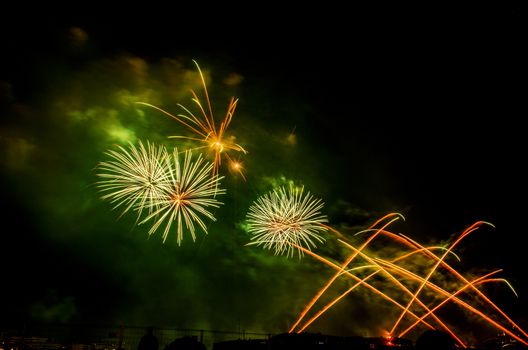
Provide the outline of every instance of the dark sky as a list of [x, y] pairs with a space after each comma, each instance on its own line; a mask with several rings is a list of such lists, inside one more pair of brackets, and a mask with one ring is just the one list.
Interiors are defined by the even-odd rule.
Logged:
[[[477, 220], [490, 221], [496, 229], [483, 229], [460, 250], [465, 268], [487, 270], [500, 266], [520, 296], [503, 295], [505, 308], [524, 321], [527, 309], [528, 285], [522, 264], [524, 235], [525, 153], [523, 128], [525, 72], [526, 8], [515, 5], [440, 7], [304, 8], [290, 11], [263, 3], [231, 12], [212, 9], [159, 6], [119, 9], [65, 8], [66, 13], [52, 12], [3, 11], [1, 23], [1, 119], [0, 130], [3, 194], [1, 247], [4, 253], [3, 268], [2, 308], [15, 323], [27, 320], [66, 322], [116, 322], [192, 327], [235, 328], [239, 322], [258, 331], [284, 331], [314, 287], [310, 271], [315, 268], [320, 284], [326, 271], [317, 264], [293, 262], [244, 246], [248, 238], [239, 226], [249, 205], [282, 177], [304, 185], [325, 201], [330, 221], [338, 226], [364, 227], [376, 218], [394, 210], [403, 213], [408, 220], [396, 229], [424, 242], [443, 242]], [[196, 59], [209, 75], [214, 104], [220, 109], [232, 94], [241, 99], [232, 127], [250, 153], [246, 157], [247, 183], [227, 178], [226, 187], [236, 187], [219, 214], [218, 227], [196, 243], [177, 247], [175, 241], [163, 244], [133, 225], [133, 219], [122, 219], [98, 198], [93, 170], [107, 149], [131, 139], [166, 140], [175, 125], [149, 110], [145, 119], [132, 107], [115, 102], [131, 96], [153, 96], [169, 108], [189, 100], [182, 76], [194, 70], [191, 59]], [[331, 332], [343, 319], [337, 313], [315, 330]], [[244, 77], [237, 85], [221, 84], [228, 75]], [[294, 129], [297, 144], [286, 146], [284, 140]], [[273, 311], [261, 306], [261, 299], [268, 299]], [[215, 240], [215, 230], [224, 234]]]

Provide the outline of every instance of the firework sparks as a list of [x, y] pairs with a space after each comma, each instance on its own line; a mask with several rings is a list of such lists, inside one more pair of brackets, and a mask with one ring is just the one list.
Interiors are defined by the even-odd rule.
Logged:
[[[294, 330], [317, 301], [333, 283], [341, 274], [354, 259], [357, 254], [352, 254], [343, 264], [341, 269], [325, 284], [305, 307], [294, 324], [290, 329], [290, 333], [294, 331]], [[387, 223], [380, 229], [366, 242], [363, 245], [360, 249], [361, 250], [366, 247], [371, 240], [388, 225], [399, 218], [403, 218], [404, 217], [397, 213], [390, 213], [383, 217], [378, 220], [370, 226], [370, 230], [371, 229], [386, 219], [392, 219]], [[325, 226], [332, 232], [336, 234], [337, 236], [342, 237], [342, 234], [328, 226]]]
[[[159, 107], [145, 102], [136, 102], [139, 104], [153, 108], [174, 119], [185, 126], [196, 135], [194, 137], [180, 136], [169, 136], [169, 138], [178, 138], [201, 142], [205, 145], [193, 149], [210, 149], [214, 154], [214, 161], [212, 169], [213, 177], [218, 174], [223, 155], [231, 165], [235, 162], [229, 154], [232, 151], [246, 154], [247, 152], [243, 147], [235, 142], [236, 138], [232, 135], [226, 135], [226, 131], [232, 119], [239, 100], [232, 97], [228, 106], [226, 114], [224, 118], [217, 127], [212, 110], [206, 83], [201, 70], [197, 62], [193, 60], [199, 73], [204, 93], [206, 104], [206, 108], [194, 90], [190, 90], [193, 96], [192, 100], [197, 106], [199, 111], [198, 116], [189, 109], [180, 104], [177, 105], [184, 111], [176, 116]], [[235, 170], [243, 176], [241, 167], [239, 167]]]
[[113, 160], [99, 163], [98, 168], [101, 172], [96, 175], [102, 179], [96, 183], [101, 192], [105, 193], [101, 198], [114, 204], [114, 209], [124, 206], [121, 216], [131, 209], [138, 212], [138, 220], [143, 211], [147, 206], [149, 214], [157, 209], [157, 201], [162, 195], [162, 189], [167, 179], [168, 153], [164, 146], [156, 146], [148, 142], [146, 148], [140, 140], [138, 148], [129, 142], [129, 150], [119, 146], [119, 151], [112, 150], [105, 153]]
[[309, 250], [316, 247], [315, 241], [321, 243], [325, 240], [319, 235], [327, 230], [322, 224], [327, 221], [326, 216], [320, 213], [324, 203], [319, 199], [315, 199], [310, 193], [303, 194], [303, 188], [296, 188], [292, 186], [287, 190], [283, 187], [262, 196], [251, 206], [247, 215], [247, 221], [249, 225], [249, 231], [252, 235], [250, 245], [262, 245], [268, 249], [274, 249], [276, 255], [285, 253], [288, 257], [293, 256], [295, 249], [302, 257], [303, 251], [297, 247], [303, 247]]
[[[479, 221], [464, 230], [456, 240], [447, 247], [424, 247], [406, 236], [401, 234], [397, 235], [385, 229], [394, 219], [379, 229], [372, 228], [388, 216], [373, 225], [367, 230], [361, 232], [374, 232], [367, 240], [357, 248], [346, 240], [344, 236], [336, 230], [325, 225], [328, 229], [339, 237], [338, 241], [353, 252], [343, 265], [334, 264], [312, 252], [300, 247], [305, 253], [330, 266], [336, 270], [336, 274], [310, 302], [303, 311], [290, 331], [293, 332], [307, 312], [338, 276], [344, 276], [352, 278], [356, 283], [346, 291], [337, 297], [307, 321], [297, 332], [302, 332], [324, 313], [358, 286], [366, 287], [398, 307], [402, 312], [389, 334], [393, 334], [404, 316], [410, 316], [416, 320], [399, 335], [401, 337], [419, 324], [431, 327], [425, 320], [430, 318], [447, 331], [462, 347], [466, 347], [465, 343], [452, 331], [444, 321], [435, 316], [435, 312], [447, 303], [452, 302], [484, 320], [491, 326], [499, 330], [522, 344], [528, 345], [528, 340], [517, 333], [528, 334], [516, 324], [481, 291], [475, 286], [491, 282], [503, 282], [511, 288], [510, 284], [506, 280], [499, 278], [489, 278], [502, 270], [497, 270], [469, 281], [444, 261], [448, 254], [454, 254], [452, 250], [463, 238], [483, 224], [494, 226], [486, 222]], [[390, 261], [380, 258], [367, 255], [364, 249], [372, 240], [380, 234], [410, 249], [410, 251]], [[379, 273], [384, 275], [392, 287], [397, 287], [399, 296], [403, 295], [402, 292], [409, 296], [409, 301], [405, 307], [390, 297], [390, 288], [384, 289], [376, 289], [366, 282]], [[420, 271], [412, 272], [398, 263], [413, 256], [421, 256], [429, 259], [434, 262], [429, 272], [423, 278]], [[470, 304], [475, 300], [474, 294], [470, 299], [465, 301], [462, 294], [466, 294], [470, 291], [475, 292], [491, 310], [478, 309]], [[441, 284], [436, 284], [431, 281], [432, 273], [438, 273], [439, 266], [451, 273], [439, 280], [446, 280]], [[368, 265], [362, 265], [362, 269], [347, 269], [347, 267], [356, 257], [365, 260]], [[411, 310], [409, 305], [417, 303], [424, 313], [418, 317], [415, 310]], [[497, 315], [484, 312], [495, 310], [510, 326], [505, 326], [497, 319]], [[357, 273], [371, 268], [375, 270], [362, 277], [356, 276]], [[420, 292], [426, 287], [432, 294], [419, 297]], [[412, 292], [407, 286], [410, 281], [417, 285], [416, 290]], [[463, 284], [448, 283], [448, 277], [453, 277]], [[433, 253], [433, 249], [439, 249], [444, 252], [438, 256]], [[400, 279], [407, 280], [406, 284], [400, 283]], [[426, 266], [421, 263], [410, 266]], [[514, 331], [507, 329], [513, 325]]]
[[207, 234], [207, 227], [200, 216], [200, 214], [213, 221], [217, 220], [207, 208], [218, 208], [222, 203], [216, 199], [216, 195], [224, 194], [225, 190], [217, 188], [221, 179], [217, 174], [211, 178], [209, 175], [213, 169], [213, 164], [204, 160], [201, 154], [193, 162], [191, 150], [185, 151], [183, 162], [180, 162], [178, 150], [174, 149], [167, 171], [168, 174], [160, 195], [150, 206], [156, 208], [139, 224], [143, 224], [154, 219], [153, 225], [149, 231], [150, 235], [154, 234], [164, 223], [163, 240], [164, 243], [175, 220], [177, 227], [177, 241], [179, 246], [183, 238], [183, 225], [188, 229], [194, 242], [196, 240], [195, 223]]
[[[447, 255], [452, 254], [459, 260], [453, 250], [462, 239], [482, 225], [494, 226], [484, 221], [479, 221], [469, 227], [448, 247], [424, 247], [402, 234], [397, 235], [385, 229], [392, 223], [403, 216], [396, 213], [389, 214], [377, 221], [366, 230], [359, 233], [373, 232], [357, 249], [338, 231], [317, 219], [327, 219], [318, 212], [322, 207], [322, 201], [312, 201], [310, 194], [303, 198], [302, 189], [295, 193], [292, 187], [288, 193], [283, 187], [259, 198], [250, 209], [248, 216], [249, 232], [253, 233], [251, 245], [262, 245], [269, 249], [274, 248], [276, 254], [286, 253], [292, 256], [294, 249], [298, 250], [300, 256], [305, 253], [336, 269], [336, 273], [305, 307], [289, 332], [293, 332], [317, 301], [338, 277], [345, 276], [353, 279], [356, 283], [328, 304], [307, 321], [297, 332], [302, 332], [324, 313], [334, 306], [337, 302], [359, 286], [364, 286], [403, 310], [389, 333], [391, 337], [405, 315], [417, 319], [412, 325], [402, 332], [402, 336], [420, 323], [428, 327], [434, 327], [424, 320], [431, 319], [451, 335], [461, 347], [466, 347], [465, 343], [446, 323], [434, 313], [447, 302], [451, 302], [478, 316], [491, 326], [503, 332], [520, 343], [528, 345], [528, 341], [504, 326], [492, 315], [478, 309], [459, 296], [467, 290], [473, 290], [491, 308], [498, 312], [515, 330], [526, 336], [525, 332], [475, 286], [490, 282], [504, 282], [511, 287], [504, 279], [488, 277], [501, 271], [498, 270], [482, 276], [470, 282], [445, 262]], [[337, 236], [339, 242], [351, 250], [351, 254], [342, 265], [334, 264], [309, 249], [315, 246], [309, 236], [302, 238], [299, 232], [306, 233], [300, 224], [303, 220], [298, 214], [309, 213], [311, 228], [329, 230]], [[399, 244], [403, 245], [411, 250], [390, 261], [369, 255], [363, 250], [378, 236], [384, 236]], [[405, 306], [398, 302], [387, 293], [367, 282], [379, 272], [392, 287], [397, 287], [399, 298], [406, 294], [409, 300]], [[420, 271], [414, 272], [398, 264], [414, 256], [420, 256], [434, 261], [431, 269], [422, 277]], [[437, 273], [440, 266], [451, 273], [441, 279], [446, 286], [433, 283], [431, 279], [433, 273]], [[368, 263], [357, 268], [347, 268], [356, 257], [364, 260]], [[420, 317], [409, 308], [415, 302], [425, 313]], [[445, 277], [454, 277], [464, 284], [449, 284]], [[418, 298], [419, 294], [425, 288], [434, 293]], [[375, 270], [361, 277], [355, 273], [371, 269]], [[425, 266], [422, 262], [408, 265], [413, 267]], [[434, 248], [444, 252], [439, 256], [433, 253]], [[387, 219], [391, 219], [379, 228], [374, 228]], [[410, 288], [413, 284], [418, 286], [413, 292]], [[301, 208], [307, 203], [311, 203], [307, 209]], [[402, 277], [407, 283], [401, 282]], [[316, 233], [317, 238], [321, 237]]]
[[147, 211], [147, 216], [139, 224], [153, 220], [153, 225], [149, 231], [150, 236], [165, 223], [163, 238], [164, 243], [171, 228], [173, 221], [177, 221], [177, 241], [179, 246], [183, 238], [183, 225], [189, 230], [194, 241], [196, 237], [195, 222], [207, 234], [207, 227], [200, 215], [215, 221], [213, 214], [209, 211], [208, 207], [218, 208], [222, 203], [216, 199], [216, 195], [224, 194], [225, 190], [217, 188], [221, 179], [216, 174], [212, 179], [209, 175], [213, 169], [213, 164], [204, 160], [201, 154], [193, 161], [192, 152], [187, 150], [181, 163], [177, 148], [170, 155], [164, 146], [156, 146], [147, 142], [146, 148], [140, 140], [138, 148], [130, 143], [128, 150], [120, 146], [118, 151], [110, 151], [106, 153], [112, 160], [99, 163], [98, 168], [101, 172], [96, 175], [102, 179], [96, 184], [104, 194], [101, 198], [115, 204], [113, 208], [125, 207], [121, 216], [130, 210], [136, 211], [138, 222], [144, 211]]

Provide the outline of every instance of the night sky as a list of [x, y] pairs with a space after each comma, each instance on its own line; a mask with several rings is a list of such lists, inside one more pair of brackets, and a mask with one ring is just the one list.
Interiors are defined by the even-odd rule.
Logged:
[[[26, 322], [88, 323], [168, 326], [172, 327], [286, 332], [302, 307], [333, 272], [308, 257], [289, 259], [247, 244], [250, 240], [243, 224], [250, 204], [275, 186], [294, 181], [325, 202], [324, 211], [333, 227], [358, 231], [389, 212], [401, 212], [407, 219], [392, 228], [424, 243], [443, 243], [479, 219], [493, 223], [497, 228], [481, 228], [458, 247], [461, 271], [489, 271], [498, 267], [517, 290], [518, 299], [505, 288], [494, 286], [491, 292], [511, 317], [527, 326], [528, 282], [524, 267], [524, 203], [526, 185], [524, 128], [526, 67], [526, 9], [519, 6], [432, 8], [308, 8], [290, 11], [263, 5], [242, 9], [244, 15], [224, 11], [206, 15], [204, 9], [154, 6], [144, 9], [63, 9], [68, 13], [8, 10], [2, 13], [0, 73], [0, 157], [2, 192], [2, 276], [1, 303], [2, 323], [16, 325]], [[199, 90], [193, 59], [198, 61], [206, 77], [216, 115], [223, 114], [232, 95], [241, 99], [229, 130], [249, 153], [243, 157], [247, 182], [223, 169], [224, 205], [214, 212], [218, 221], [208, 223], [209, 235], [199, 232], [195, 244], [187, 234], [179, 247], [173, 234], [163, 244], [160, 233], [148, 237], [148, 227], [134, 225], [134, 215], [120, 217], [95, 188], [97, 163], [107, 159], [103, 152], [128, 143], [147, 140], [173, 147], [178, 142], [166, 137], [187, 132], [180, 124], [149, 108], [138, 108], [134, 101], [148, 101], [176, 113], [178, 103], [191, 106], [189, 88]], [[333, 334], [377, 334], [386, 325], [374, 297], [363, 291], [343, 302], [310, 330]]]

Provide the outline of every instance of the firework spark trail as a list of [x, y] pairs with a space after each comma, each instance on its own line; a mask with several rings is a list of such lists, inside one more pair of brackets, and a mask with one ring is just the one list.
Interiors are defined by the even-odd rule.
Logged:
[[[303, 331], [325, 312], [327, 311], [340, 300], [350, 293], [358, 286], [363, 282], [371, 278], [380, 272], [388, 272], [377, 263], [373, 262], [373, 265], [366, 265], [379, 268], [370, 274], [365, 277], [360, 281], [351, 287], [326, 305], [303, 325], [297, 332], [300, 333]], [[443, 247], [429, 247], [412, 251], [397, 258], [391, 261], [394, 263], [401, 260], [406, 259], [418, 253], [422, 253], [423, 250], [434, 250], [432, 249], [447, 250]], [[447, 326], [440, 320], [435, 317], [436, 321], [449, 332], [451, 333]], [[406, 287], [401, 285], [399, 281], [395, 280], [395, 284], [396, 283], [405, 290], [408, 294], [411, 293]], [[423, 304], [419, 301], [422, 306], [423, 307], [428, 310], [427, 306]], [[434, 328], [433, 327], [427, 324], [430, 328]], [[459, 340], [454, 334], [455, 339]], [[344, 273], [345, 273], [350, 270], [345, 270]], [[359, 254], [364, 255], [364, 252]], [[423, 316], [420, 320], [423, 320]], [[394, 279], [392, 276], [391, 274], [391, 278]], [[461, 341], [458, 342], [462, 343]]]
[[[352, 253], [349, 257], [342, 265], [341, 268], [319, 291], [305, 307], [299, 316], [297, 320], [290, 329], [288, 333], [292, 333], [302, 320], [309, 311], [318, 300], [326, 291], [340, 275], [346, 268], [354, 259], [357, 255], [357, 253]], [[369, 227], [369, 230], [373, 228], [384, 220], [395, 217], [383, 226], [380, 230], [384, 229], [392, 223], [400, 218], [404, 218], [398, 213], [389, 213], [377, 221]], [[359, 249], [360, 251], [363, 249], [375, 238], [378, 233], [374, 233]], [[336, 232], [341, 236], [342, 236], [337, 230], [333, 230], [331, 231]]]
[[[422, 251], [432, 257], [444, 267], [448, 268], [448, 270], [464, 281], [467, 285], [469, 282], [454, 269], [443, 260], [448, 253], [452, 253], [452, 249], [466, 236], [478, 228], [478, 227], [483, 224], [494, 226], [488, 222], [480, 221], [472, 225], [462, 233], [460, 237], [445, 251], [444, 255], [440, 258], [427, 249], [423, 249]], [[499, 308], [479, 290], [471, 285], [468, 286], [477, 291], [485, 300], [511, 323], [515, 328], [519, 330], [525, 335], [527, 334]], [[459, 299], [455, 298], [455, 301], [469, 310], [476, 313], [494, 326], [504, 331], [503, 327], [479, 311], [473, 308], [468, 308], [468, 305], [464, 303], [459, 303]], [[403, 235], [400, 235], [403, 237], [416, 247], [422, 249], [424, 247], [413, 241], [409, 238]], [[381, 233], [383, 233], [391, 237], [396, 238], [399, 236], [387, 231]], [[437, 285], [430, 285], [427, 279], [420, 278], [423, 285], [425, 283], [431, 287]], [[389, 333], [393, 335], [394, 329]], [[516, 339], [524, 343], [522, 339]], [[397, 240], [401, 241], [401, 237]], [[437, 267], [436, 265], [433, 270]]]
[[[399, 266], [382, 259], [375, 258], [377, 262], [378, 262], [392, 268], [403, 276], [408, 277], [416, 281], [424, 283], [430, 288], [448, 298], [451, 294], [438, 286], [437, 285], [426, 280], [422, 277], [415, 274]], [[453, 297], [452, 300], [469, 311], [476, 314], [482, 318], [490, 324], [522, 343], [528, 346], [528, 342], [524, 340], [479, 310], [465, 302], [456, 297]]]
[[[407, 305], [406, 310], [408, 310], [413, 303], [417, 298], [419, 294], [427, 282], [429, 280], [443, 260], [444, 260], [448, 253], [450, 251], [464, 238], [472, 232], [476, 230], [479, 226], [483, 224], [487, 224], [492, 225], [486, 222], [480, 221], [475, 223], [462, 232], [459, 238], [452, 243], [448, 249], [435, 264], [431, 269], [427, 276], [424, 279], [422, 283], [417, 290]], [[405, 314], [405, 309], [400, 315], [393, 326], [389, 333], [393, 334], [399, 323], [403, 318]]]
[[111, 150], [105, 153], [114, 160], [99, 163], [97, 167], [102, 172], [96, 175], [102, 179], [96, 183], [101, 192], [108, 192], [100, 198], [104, 200], [110, 200], [110, 203], [116, 203], [113, 210], [121, 206], [125, 206], [121, 216], [132, 209], [138, 212], [138, 221], [143, 211], [147, 206], [149, 215], [157, 208], [157, 199], [161, 197], [168, 175], [167, 161], [168, 155], [167, 150], [162, 146], [157, 147], [147, 141], [147, 146], [146, 148], [140, 140], [138, 148], [129, 142], [129, 151], [118, 145], [120, 152]]
[[[295, 250], [294, 245], [309, 248], [316, 247], [315, 241], [320, 243], [325, 240], [319, 235], [327, 230], [322, 224], [327, 221], [326, 216], [320, 213], [324, 203], [319, 199], [315, 199], [308, 191], [304, 196], [304, 188], [295, 188], [291, 186], [287, 191], [283, 186], [258, 198], [250, 208], [247, 215], [248, 231], [252, 234], [251, 241], [248, 245], [262, 245], [267, 249], [274, 249], [276, 255], [284, 253], [289, 257], [293, 255]], [[297, 249], [300, 258], [303, 252]]]
[[158, 208], [139, 224], [143, 224], [154, 218], [154, 223], [149, 232], [150, 236], [167, 220], [163, 234], [163, 243], [166, 239], [173, 221], [177, 221], [177, 241], [179, 246], [183, 238], [183, 223], [188, 228], [194, 242], [196, 239], [194, 221], [198, 224], [207, 235], [207, 227], [199, 215], [199, 213], [213, 221], [217, 219], [205, 208], [210, 207], [218, 208], [222, 203], [216, 199], [216, 195], [224, 194], [226, 190], [218, 189], [219, 181], [223, 178], [215, 175], [212, 179], [209, 175], [214, 164], [203, 160], [201, 154], [193, 163], [191, 150], [185, 151], [183, 164], [180, 163], [178, 150], [175, 149], [168, 167], [168, 183], [163, 187], [161, 197], [150, 205]]
[[[191, 89], [192, 99], [200, 111], [200, 117], [196, 116], [191, 110], [180, 104], [177, 105], [185, 112], [176, 116], [166, 111], [161, 108], [146, 102], [136, 102], [139, 104], [153, 108], [181, 123], [199, 137], [175, 136], [169, 136], [169, 138], [178, 138], [205, 143], [205, 145], [193, 149], [211, 148], [214, 153], [214, 160], [212, 170], [213, 179], [219, 173], [219, 169], [221, 162], [223, 153], [230, 163], [233, 159], [228, 155], [228, 151], [233, 151], [247, 154], [247, 151], [240, 145], [234, 142], [235, 137], [226, 137], [225, 133], [232, 119], [239, 100], [232, 97], [229, 103], [225, 117], [217, 128], [213, 114], [210, 100], [205, 79], [197, 62], [193, 60], [197, 68], [207, 104], [207, 112], [195, 91]], [[237, 172], [244, 178], [241, 167], [235, 167]]]
[[502, 279], [490, 279], [489, 277], [493, 275], [502, 271], [502, 269], [498, 269], [487, 274], [483, 276], [479, 277], [468, 283], [444, 300], [437, 305], [432, 309], [422, 316], [410, 326], [399, 334], [398, 337], [402, 337], [411, 330], [418, 325], [420, 320], [424, 319], [431, 314], [465, 290], [470, 287], [476, 287], [476, 285], [485, 283], [490, 282], [505, 281]]
[[[350, 249], [359, 254], [363, 258], [369, 262], [375, 264], [384, 274], [388, 276], [391, 281], [397, 286], [401, 288], [404, 292], [410, 295], [414, 298], [416, 296], [396, 278], [382, 266], [377, 263], [375, 259], [370, 258], [367, 254], [365, 254], [350, 244], [340, 239], [339, 241]], [[433, 313], [430, 313], [432, 318], [454, 338], [462, 347], [466, 347], [462, 340], [443, 322]], [[419, 298], [415, 298], [417, 303], [423, 308], [427, 311], [431, 311]], [[445, 255], [449, 254], [450, 250], [449, 249], [444, 252]], [[391, 330], [390, 335], [392, 335], [394, 330]], [[396, 259], [392, 263], [397, 261], [402, 259]], [[412, 253], [419, 253], [416, 251]], [[408, 311], [409, 307], [406, 308]]]
[[[469, 282], [445, 262], [447, 255], [452, 254], [460, 260], [453, 250], [464, 238], [484, 224], [494, 226], [488, 222], [478, 221], [463, 231], [459, 237], [447, 248], [443, 248], [444, 252], [440, 257], [434, 254], [431, 248], [425, 248], [402, 234], [397, 235], [384, 229], [400, 217], [393, 218], [379, 229], [373, 229], [377, 224], [399, 214], [389, 214], [375, 223], [368, 229], [359, 233], [370, 231], [374, 232], [358, 249], [339, 238], [340, 243], [347, 245], [353, 252], [342, 265], [335, 264], [303, 247], [296, 241], [287, 241], [284, 237], [278, 238], [274, 237], [262, 239], [259, 244], [277, 245], [279, 252], [295, 248], [301, 253], [305, 253], [328, 265], [337, 270], [336, 274], [329, 280], [304, 309], [297, 321], [291, 328], [289, 332], [293, 332], [315, 303], [337, 278], [342, 275], [346, 275], [357, 281], [351, 288], [328, 304], [306, 323], [298, 332], [302, 332], [315, 320], [358, 286], [362, 285], [399, 307], [402, 312], [389, 333], [392, 335], [405, 315], [410, 315], [418, 320], [405, 333], [421, 322], [430, 328], [434, 328], [423, 319], [430, 316], [455, 339], [461, 347], [466, 347], [463, 341], [441, 320], [433, 313], [448, 301], [452, 301], [470, 312], [479, 316], [489, 324], [523, 344], [528, 345], [528, 341], [523, 339], [486, 314], [456, 296], [463, 291], [470, 288], [483, 296], [485, 301], [499, 312], [517, 329], [526, 335], [508, 316], [478, 290], [477, 285], [489, 282], [503, 281], [510, 284], [503, 279], [496, 279], [486, 278], [500, 271], [496, 271], [471, 282]], [[411, 252], [391, 261], [378, 258], [372, 258], [361, 251], [379, 234], [388, 236], [410, 248]], [[411, 299], [405, 307], [385, 293], [366, 281], [379, 272], [385, 274], [394, 285], [410, 295]], [[394, 263], [402, 259], [418, 253], [433, 259], [434, 264], [425, 277], [420, 276]], [[438, 270], [440, 266], [447, 269], [455, 276], [465, 282], [465, 286], [454, 292], [449, 292], [430, 281], [433, 274]], [[257, 219], [267, 223], [272, 222], [270, 213], [277, 208], [283, 210], [289, 206], [286, 196], [274, 198], [270, 195], [265, 204], [260, 206], [266, 208]], [[354, 269], [345, 270], [347, 267], [358, 255], [372, 264], [359, 267], [360, 269], [377, 267], [378, 269], [362, 279], [351, 273]], [[444, 301], [432, 309], [425, 305], [418, 296], [426, 286], [439, 295], [445, 297]], [[413, 293], [388, 270], [394, 271], [399, 276], [419, 283], [418, 289]], [[409, 309], [415, 302], [425, 310], [425, 316], [419, 317]], [[293, 225], [298, 225], [300, 221], [297, 217], [291, 220], [276, 222], [274, 224], [286, 225], [288, 229]], [[322, 223], [317, 224], [340, 237], [345, 238], [342, 234], [329, 226]], [[272, 224], [262, 230], [267, 234], [271, 228], [276, 229]], [[289, 244], [289, 248], [284, 246]]]
[[[475, 292], [482, 298], [492, 307], [504, 317], [513, 327], [519, 331], [528, 338], [528, 334], [509, 317], [508, 318], [507, 314], [488, 298], [483, 292], [471, 285], [470, 284], [470, 288]], [[447, 269], [451, 273], [458, 278], [464, 283], [468, 284], [470, 282], [454, 268], [453, 268], [442, 260], [441, 262], [441, 266]], [[404, 235], [400, 235], [403, 237], [414, 245], [419, 248], [422, 247], [419, 243]], [[436, 255], [430, 254], [429, 256], [436, 260], [440, 259]]]
[[[366, 280], [367, 278], [362, 279], [349, 272], [348, 270], [342, 270], [342, 266], [336, 264], [307, 249], [299, 246], [295, 248], [302, 249], [304, 253], [313, 257], [317, 260], [322, 262], [327, 265], [337, 270], [341, 271], [341, 274], [345, 274], [355, 280], [356, 280], [357, 284], [361, 284], [376, 294], [389, 301], [398, 307], [403, 310], [405, 307], [389, 296], [370, 284]], [[433, 330], [435, 328], [424, 320], [420, 321]], [[417, 319], [420, 318], [411, 311], [409, 311], [409, 314]]]
[[[303, 325], [296, 333], [300, 333], [308, 327], [317, 319], [339, 301], [351, 292], [357, 287], [362, 284], [362, 282], [366, 281], [382, 271], [382, 268], [380, 268], [379, 264], [375, 264], [371, 265], [366, 265], [361, 267], [379, 268], [370, 274], [365, 277], [351, 287], [326, 305], [318, 312]], [[421, 249], [406, 254], [395, 259], [391, 262], [396, 262], [400, 260], [405, 259], [417, 253], [421, 253]], [[447, 248], [441, 247], [430, 247], [428, 248], [422, 248], [425, 249], [439, 249], [444, 250]], [[351, 271], [350, 269], [345, 271], [341, 274], [346, 274]], [[427, 324], [430, 328], [434, 328], [428, 324]]]
[[[367, 255], [357, 249], [351, 245], [339, 239], [339, 241], [350, 249], [359, 254], [364, 259], [378, 267], [378, 270], [374, 272], [370, 275], [364, 278], [363, 281], [370, 278], [379, 272], [382, 272], [387, 275], [392, 282], [397, 286], [401, 288], [404, 292], [412, 296], [412, 292], [406, 287], [383, 267], [378, 264], [372, 259]], [[437, 315], [432, 314], [433, 319], [450, 334], [463, 346], [465, 346], [463, 342], [459, 339], [455, 333], [449, 329], [449, 327], [436, 316]], [[397, 258], [392, 261], [393, 263], [404, 259], [421, 252], [420, 250], [416, 250]], [[307, 322], [299, 331], [300, 332], [306, 328], [318, 317], [323, 313], [321, 312]], [[337, 298], [340, 299], [353, 290], [355, 288], [351, 288]], [[427, 306], [418, 299], [417, 302], [427, 311], [429, 310]], [[329, 309], [331, 305], [335, 304], [336, 300], [333, 302], [323, 308], [323, 312]]]
[[[407, 270], [399, 266], [383, 260], [384, 259], [376, 259], [380, 264], [384, 264], [394, 269], [402, 275], [426, 285], [440, 294], [448, 298], [469, 311], [478, 315], [491, 325], [507, 334], [518, 341], [524, 344], [528, 344], [527, 342], [482, 312], [456, 297], [456, 293], [454, 295], [446, 291], [422, 277], [418, 276]], [[445, 254], [442, 259], [433, 254], [431, 250], [424, 247], [413, 242], [406, 241], [401, 237], [388, 231], [383, 230], [379, 232], [406, 244], [408, 246], [411, 244], [412, 249], [418, 249], [426, 253], [427, 255], [435, 257], [435, 260], [440, 261], [442, 266], [447, 266], [452, 271], [456, 271], [444, 262]], [[339, 271], [342, 274], [346, 274], [358, 281], [358, 278], [346, 271], [341, 271], [341, 267], [328, 261], [312, 252], [306, 254], [308, 254]], [[474, 230], [476, 225], [484, 224], [490, 224], [485, 222], [478, 222], [463, 232], [464, 236], [470, 233]], [[383, 292], [373, 290], [379, 295], [399, 306], [402, 306], [393, 300]], [[453, 245], [449, 248], [444, 248], [445, 253], [457, 255], [451, 251]], [[407, 309], [411, 316], [416, 317], [416, 315], [406, 308], [399, 307], [404, 310]], [[505, 313], [493, 304], [491, 304], [503, 314]], [[479, 290], [470, 283], [469, 287]], [[414, 252], [408, 253], [413, 254]]]

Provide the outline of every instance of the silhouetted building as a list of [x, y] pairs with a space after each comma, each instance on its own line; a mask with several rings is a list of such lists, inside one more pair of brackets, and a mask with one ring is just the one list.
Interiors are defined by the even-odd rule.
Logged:
[[350, 337], [341, 337], [310, 333], [282, 333], [274, 336], [268, 339], [252, 340], [239, 340], [219, 342], [213, 345], [213, 350], [265, 350], [289, 350], [293, 349], [306, 350], [370, 350], [374, 349], [381, 350], [413, 350], [412, 343], [410, 340], [397, 338], [386, 338], [380, 337], [376, 338]]
[[236, 340], [218, 342], [213, 344], [213, 350], [265, 350], [269, 349], [268, 344], [268, 339], [257, 339], [245, 340], [240, 339]]
[[206, 350], [206, 348], [204, 344], [199, 341], [198, 341], [196, 336], [183, 336], [185, 337], [178, 338], [173, 341], [166, 346], [164, 350]]
[[441, 331], [435, 330], [427, 330], [418, 337], [415, 348], [417, 350], [455, 350], [455, 340], [448, 334]]
[[147, 333], [141, 338], [139, 343], [138, 346], [138, 350], [158, 350], [159, 346], [159, 344], [158, 340], [154, 334], [153, 335], [153, 330], [152, 326], [147, 328]]

